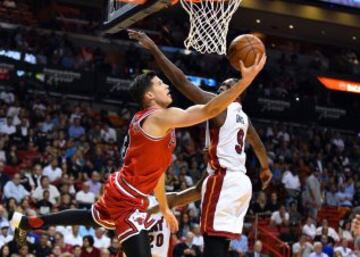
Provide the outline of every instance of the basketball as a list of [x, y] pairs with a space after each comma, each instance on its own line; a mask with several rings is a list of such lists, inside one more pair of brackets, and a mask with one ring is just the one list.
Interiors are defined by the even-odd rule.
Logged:
[[235, 69], [240, 71], [240, 60], [242, 60], [245, 66], [248, 67], [254, 64], [255, 60], [257, 54], [260, 54], [260, 58], [265, 52], [265, 47], [263, 43], [259, 38], [254, 35], [250, 34], [245, 34], [237, 37], [232, 41], [228, 49], [227, 57], [231, 64]]

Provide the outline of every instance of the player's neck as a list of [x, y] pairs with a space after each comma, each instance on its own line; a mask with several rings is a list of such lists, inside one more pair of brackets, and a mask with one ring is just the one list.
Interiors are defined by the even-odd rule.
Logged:
[[164, 107], [159, 104], [155, 102], [151, 102], [151, 103], [144, 105], [144, 109], [158, 109], [162, 108], [160, 109], [164, 109], [167, 107]]

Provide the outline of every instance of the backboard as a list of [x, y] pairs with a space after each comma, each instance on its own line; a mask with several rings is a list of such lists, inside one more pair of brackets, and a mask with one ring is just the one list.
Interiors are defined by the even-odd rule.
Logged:
[[103, 24], [103, 33], [108, 33], [112, 34], [120, 31], [127, 28], [133, 24], [143, 19], [148, 16], [165, 8], [171, 6], [171, 0], [136, 0], [132, 1], [124, 2], [117, 0], [105, 0], [105, 18]]

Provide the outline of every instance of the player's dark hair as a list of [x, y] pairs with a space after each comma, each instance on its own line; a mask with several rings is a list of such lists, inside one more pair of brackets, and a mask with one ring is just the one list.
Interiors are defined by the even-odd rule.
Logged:
[[227, 79], [220, 84], [220, 86], [225, 86], [229, 89], [231, 87], [240, 80], [237, 78], [230, 78], [228, 79]]
[[131, 95], [134, 100], [135, 101], [141, 105], [143, 104], [143, 99], [145, 94], [152, 84], [151, 80], [157, 75], [155, 72], [151, 71], [137, 76], [131, 84], [129, 90], [130, 95]]
[[[225, 80], [219, 85], [219, 89], [222, 86], [226, 86], [227, 88], [228, 89], [232, 87], [234, 85], [239, 82], [239, 79], [237, 78], [230, 78]], [[245, 96], [245, 92], [247, 91], [245, 91], [240, 95], [239, 100], [240, 98], [240, 102], [242, 102]], [[218, 91], [218, 95], [220, 92], [221, 91]]]

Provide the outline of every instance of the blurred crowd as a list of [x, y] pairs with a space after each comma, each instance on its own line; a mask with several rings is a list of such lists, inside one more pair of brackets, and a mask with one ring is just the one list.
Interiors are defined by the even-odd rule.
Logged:
[[[329, 73], [355, 75], [360, 73], [359, 54], [349, 49], [341, 50], [333, 47], [317, 45], [270, 37], [266, 39], [269, 59], [268, 64], [260, 76], [256, 88], [256, 95], [277, 99], [289, 100], [295, 98], [316, 104], [342, 108], [349, 106], [359, 108], [357, 100], [346, 101], [337, 94], [324, 88], [316, 79], [317, 74]], [[135, 44], [136, 43], [121, 47], [117, 50], [107, 48], [99, 43], [98, 47], [87, 47], [74, 42], [72, 38], [65, 34], [47, 33], [36, 30], [26, 30], [22, 29], [14, 30], [0, 29], [0, 44], [3, 49], [11, 49], [34, 54], [37, 64], [68, 69], [91, 71], [95, 70], [101, 73], [126, 79], [130, 78], [146, 69], [159, 70], [149, 54]], [[186, 74], [208, 78], [211, 69], [211, 78], [219, 82], [230, 76], [240, 76], [228, 64], [227, 58], [216, 56], [204, 56], [200, 59], [197, 53], [186, 54], [180, 48], [171, 50], [164, 48], [167, 54]], [[164, 40], [161, 32], [159, 36], [152, 36], [157, 43], [173, 47], [172, 41]], [[176, 30], [167, 30], [174, 34]], [[123, 40], [129, 40], [124, 36]]]
[[[15, 210], [31, 215], [44, 214], [70, 208], [89, 208], [101, 193], [103, 183], [111, 172], [116, 171], [121, 164], [120, 149], [126, 129], [126, 125], [133, 110], [125, 111], [119, 116], [104, 110], [97, 112], [95, 107], [87, 103], [71, 104], [62, 99], [42, 97], [30, 94], [18, 95], [11, 90], [0, 92], [0, 186], [2, 198], [0, 209], [0, 232], [1, 256], [114, 256], [119, 243], [112, 233], [100, 228], [95, 229], [82, 226], [66, 227], [51, 227], [45, 231], [38, 231], [30, 233], [27, 238], [28, 245], [19, 249], [15, 246], [9, 221]], [[269, 161], [274, 177], [269, 189], [265, 192], [259, 190], [259, 167], [252, 151], [248, 149], [248, 174], [252, 179], [254, 186], [254, 196], [247, 218], [247, 225], [240, 240], [231, 241], [230, 252], [233, 256], [242, 256], [262, 249], [261, 241], [254, 242], [253, 234], [255, 226], [251, 227], [256, 216], [261, 220], [268, 222], [268, 227], [276, 230], [282, 240], [291, 246], [294, 256], [306, 256], [319, 247], [317, 241], [322, 243], [321, 249], [331, 256], [356, 256], [337, 254], [349, 246], [352, 255], [357, 249], [356, 239], [349, 230], [349, 221], [346, 216], [336, 227], [331, 227], [326, 220], [317, 223], [318, 213], [321, 207], [328, 206], [347, 208], [358, 206], [360, 199], [360, 138], [350, 134], [343, 134], [328, 129], [308, 128], [282, 123], [266, 123], [254, 122], [268, 152]], [[202, 139], [203, 127], [199, 126], [186, 130], [178, 130], [177, 135], [177, 147], [173, 157], [174, 161], [167, 173], [166, 182], [166, 191], [180, 191], [192, 186], [197, 182], [206, 168], [206, 156], [202, 150], [204, 143]], [[201, 256], [203, 240], [199, 230], [200, 215], [199, 202], [174, 210], [180, 222], [180, 230], [173, 237], [175, 257], [188, 256]]]
[[[15, 244], [9, 222], [15, 210], [29, 215], [45, 214], [70, 208], [89, 208], [99, 196], [107, 176], [121, 167], [121, 147], [127, 124], [134, 110], [124, 108], [117, 114], [88, 103], [70, 103], [65, 99], [53, 98], [20, 92], [11, 88], [0, 92], [0, 256], [27, 257], [115, 256], [120, 244], [112, 233], [101, 228], [92, 228], [81, 226], [66, 227], [58, 226], [30, 233], [27, 238], [27, 245], [19, 249]], [[274, 122], [269, 123], [253, 122], [266, 147], [273, 178], [270, 187], [265, 191], [260, 191], [259, 166], [252, 149], [247, 150], [247, 168], [254, 185], [253, 199], [247, 217], [243, 235], [230, 243], [229, 254], [233, 257], [261, 257], [268, 253], [261, 241], [256, 239], [257, 227], [263, 225], [289, 246], [293, 257], [350, 257], [359, 256], [360, 241], [350, 232], [349, 214], [351, 209], [360, 205], [360, 138], [353, 133], [340, 132], [329, 129]], [[279, 99], [298, 97], [328, 106], [338, 106], [338, 102], [330, 92], [316, 86], [311, 74], [316, 71], [352, 74], [359, 74], [359, 53], [349, 50], [337, 51], [332, 48], [308, 46], [295, 42], [268, 38], [267, 43], [272, 64], [267, 67], [257, 81], [257, 86], [250, 88], [248, 94]], [[0, 29], [0, 44], [2, 49], [9, 49], [34, 54], [38, 64], [79, 70], [98, 71], [123, 78], [129, 78], [145, 69], [157, 69], [150, 56], [134, 44], [129, 45], [126, 52], [79, 46], [65, 35], [43, 33], [36, 30], [12, 30]], [[207, 156], [203, 152], [204, 126], [198, 127], [177, 131], [178, 144], [173, 157], [173, 163], [167, 172], [166, 191], [181, 191], [194, 185], [206, 169]], [[199, 203], [194, 203], [175, 210], [181, 228], [173, 237], [174, 246], [173, 257], [200, 257], [203, 247], [203, 239], [199, 230], [200, 214]], [[179, 50], [168, 54], [186, 74], [208, 77], [210, 69], [213, 78], [219, 81], [234, 74], [226, 60], [211, 56], [200, 58], [195, 54], [186, 55]], [[184, 36], [175, 20], [170, 23], [163, 23], [157, 42], [162, 44], [181, 47]], [[326, 207], [340, 212], [339, 221], [322, 219], [322, 211]], [[147, 24], [155, 28], [159, 21]], [[355, 101], [343, 104], [354, 105]]]

